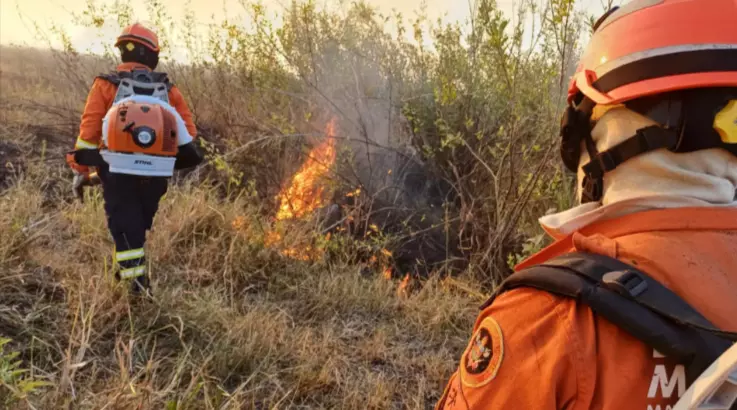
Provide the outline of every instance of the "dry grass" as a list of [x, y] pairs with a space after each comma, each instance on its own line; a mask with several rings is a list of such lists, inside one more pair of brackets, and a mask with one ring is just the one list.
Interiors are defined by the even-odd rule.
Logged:
[[44, 181], [27, 176], [11, 185], [0, 200], [0, 284], [3, 300], [0, 310], [0, 334], [13, 340], [11, 347], [19, 352], [30, 378], [53, 383], [26, 399], [37, 408], [50, 408], [61, 402], [76, 408], [159, 408], [175, 405], [179, 408], [430, 408], [465, 342], [477, 301], [432, 280], [409, 298], [396, 297], [392, 283], [381, 279], [378, 271], [372, 279], [359, 276], [356, 267], [338, 263], [300, 264], [258, 245], [259, 238], [232, 228], [231, 221], [244, 204], [216, 201], [202, 188], [174, 187], [157, 219], [149, 246], [156, 297], [154, 302], [131, 301], [106, 273], [110, 245], [98, 195], [84, 205], [56, 196], [45, 198]]
[[[0, 348], [0, 403], [10, 408], [139, 409], [217, 409], [316, 408], [427, 409], [433, 407], [465, 344], [481, 298], [458, 290], [477, 286], [453, 286], [451, 282], [431, 279], [408, 297], [397, 297], [396, 282], [385, 281], [378, 270], [367, 278], [341, 254], [311, 264], [290, 260], [263, 245], [267, 223], [257, 199], [245, 195], [226, 200], [215, 188], [186, 179], [171, 187], [161, 207], [148, 243], [155, 301], [134, 300], [109, 275], [111, 245], [99, 191], [89, 191], [86, 203], [75, 202], [68, 190], [70, 176], [61, 155], [73, 142], [49, 116], [39, 117], [5, 106], [0, 112], [0, 150], [2, 157], [0, 187], [0, 335], [12, 341]], [[81, 97], [41, 93], [51, 85], [32, 82], [8, 65], [2, 62], [2, 87], [13, 83], [12, 93], [3, 90], [3, 103], [20, 93], [33, 100], [36, 95], [72, 100]], [[12, 373], [15, 364], [26, 373]]]

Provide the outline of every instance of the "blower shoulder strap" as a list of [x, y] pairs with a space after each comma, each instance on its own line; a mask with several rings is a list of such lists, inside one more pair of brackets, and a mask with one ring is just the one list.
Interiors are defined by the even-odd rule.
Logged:
[[108, 82], [116, 86], [116, 87], [119, 86], [120, 82], [120, 77], [118, 73], [116, 72], [111, 72], [109, 73], [101, 74], [97, 76], [96, 75], [96, 79], [100, 79]]
[[167, 73], [154, 71], [138, 70], [133, 71], [114, 71], [109, 73], [97, 75], [97, 78], [107, 81], [116, 86], [116, 87], [120, 85], [122, 79], [129, 79], [139, 81], [141, 80], [140, 74], [145, 74], [145, 82], [156, 83], [161, 83], [166, 85], [168, 92], [174, 87], [174, 83], [169, 78]]
[[584, 253], [569, 253], [517, 272], [504, 281], [481, 309], [490, 306], [496, 297], [509, 290], [522, 287], [529, 287], [574, 299], [589, 306], [593, 311], [666, 356], [674, 359], [685, 366], [688, 383], [692, 383], [713, 362], [737, 340], [737, 333], [725, 332], [717, 329], [697, 311], [673, 292], [638, 269], [613, 258], [600, 255]]

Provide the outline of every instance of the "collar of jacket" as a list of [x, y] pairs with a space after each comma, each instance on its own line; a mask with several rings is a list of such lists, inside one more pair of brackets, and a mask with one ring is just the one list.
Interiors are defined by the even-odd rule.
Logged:
[[610, 238], [615, 238], [644, 232], [686, 230], [737, 231], [737, 208], [687, 207], [682, 208], [662, 209], [632, 213], [621, 217], [595, 222], [559, 239], [549, 246], [515, 266], [514, 270], [518, 271], [525, 268], [542, 263], [555, 256], [565, 252], [573, 247], [573, 235], [577, 232], [587, 236], [598, 233]]

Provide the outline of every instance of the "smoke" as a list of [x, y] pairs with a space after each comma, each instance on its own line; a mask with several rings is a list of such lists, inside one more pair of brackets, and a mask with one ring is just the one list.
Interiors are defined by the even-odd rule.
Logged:
[[[312, 100], [320, 102], [325, 111], [336, 115], [338, 122], [338, 146], [346, 149], [351, 160], [337, 169], [341, 178], [347, 178], [372, 199], [372, 214], [368, 217], [386, 233], [393, 233], [402, 238], [395, 244], [394, 253], [400, 271], [426, 274], [447, 260], [454, 242], [444, 229], [445, 217], [444, 204], [452, 194], [451, 186], [433, 173], [431, 167], [423, 161], [409, 142], [407, 121], [401, 113], [402, 96], [400, 92], [408, 87], [381, 63], [391, 51], [379, 41], [360, 43], [360, 53], [335, 41], [314, 57], [314, 71], [311, 76], [305, 76], [312, 89]], [[410, 231], [423, 233], [409, 235]]]
[[[400, 79], [395, 78], [390, 70], [382, 65], [391, 49], [379, 41], [360, 43], [360, 52], [335, 41], [314, 58], [314, 74], [304, 77], [312, 89], [312, 100], [320, 103], [325, 112], [332, 113], [338, 117], [340, 146], [348, 148], [351, 158], [352, 169], [343, 171], [355, 179], [355, 183], [385, 201], [398, 204], [417, 197], [416, 175], [418, 167], [424, 167], [418, 155], [411, 147], [405, 132], [406, 122], [401, 113], [401, 91], [406, 87]], [[414, 192], [402, 192], [401, 185], [411, 184]]]

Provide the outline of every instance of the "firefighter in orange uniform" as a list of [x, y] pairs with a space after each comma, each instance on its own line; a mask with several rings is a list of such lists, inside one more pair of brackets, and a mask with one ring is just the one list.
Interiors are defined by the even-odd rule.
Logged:
[[[668, 339], [667, 332], [641, 336], [648, 331], [647, 320], [680, 317], [672, 329], [698, 329], [690, 323], [699, 314], [714, 328], [706, 332], [722, 341], [721, 347], [734, 343], [737, 323], [737, 0], [634, 0], [610, 11], [598, 21], [569, 89], [567, 109], [561, 127], [563, 161], [578, 177], [580, 206], [539, 220], [555, 243], [515, 267], [515, 272], [482, 308], [465, 351], [436, 409], [637, 410], [671, 409], [692, 381], [687, 364], [664, 351], [678, 351], [687, 340]], [[662, 294], [653, 294], [642, 276], [626, 269], [604, 273], [601, 282], [573, 281], [586, 292], [565, 291], [573, 286], [558, 279], [590, 277], [585, 264], [565, 261], [572, 256], [613, 260], [644, 274], [695, 310], [695, 315], [639, 315], [613, 311], [612, 306], [636, 307], [646, 313], [655, 311]], [[536, 286], [511, 286], [528, 280], [533, 271], [549, 280]], [[632, 285], [618, 281], [621, 277], [636, 278]], [[660, 304], [666, 311], [676, 303]], [[643, 341], [646, 336], [661, 348]], [[617, 291], [599, 297], [601, 291]], [[554, 269], [558, 276], [543, 272]]]
[[144, 247], [146, 231], [150, 229], [161, 198], [167, 191], [168, 179], [176, 162], [176, 169], [187, 168], [197, 164], [203, 159], [192, 141], [197, 132], [189, 108], [177, 87], [170, 82], [166, 74], [154, 71], [158, 64], [160, 47], [156, 33], [137, 23], [125, 28], [114, 45], [120, 50], [122, 62], [114, 72], [96, 78], [88, 95], [74, 151], [67, 155], [67, 161], [75, 172], [74, 188], [78, 196], [82, 187], [102, 183], [108, 226], [115, 243], [116, 278], [131, 280], [132, 291], [136, 293], [149, 292], [150, 286], [147, 273]]

